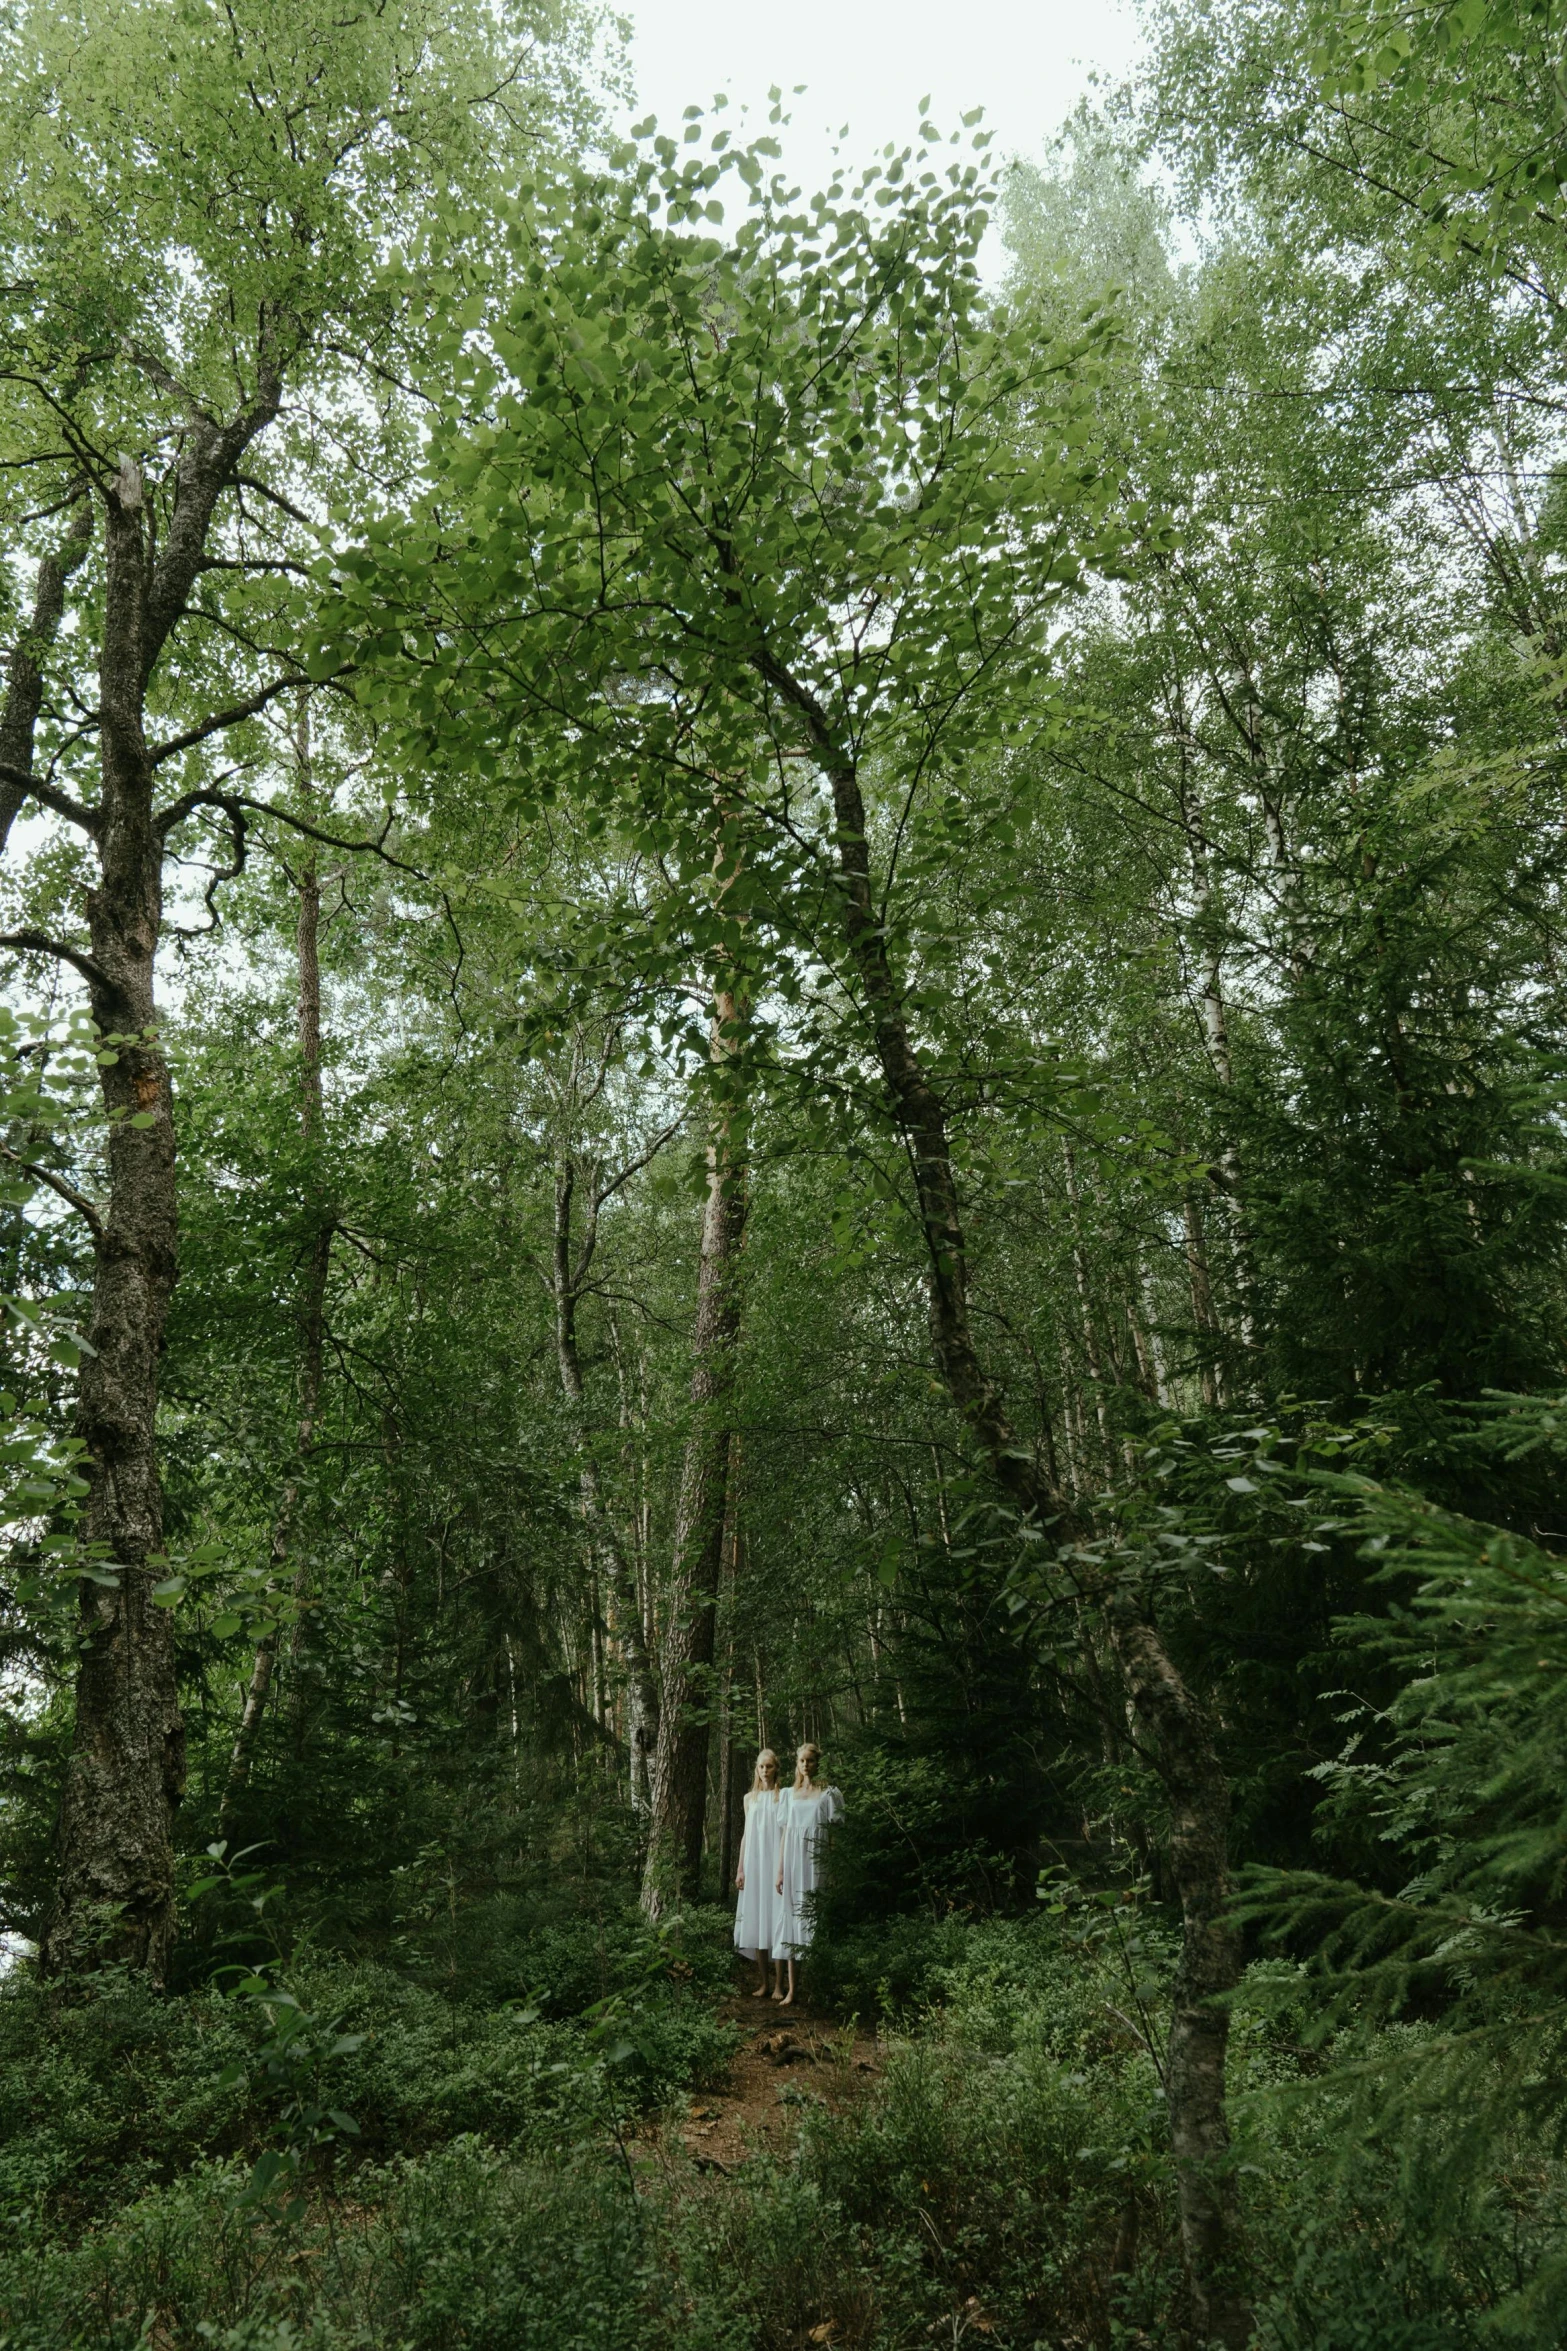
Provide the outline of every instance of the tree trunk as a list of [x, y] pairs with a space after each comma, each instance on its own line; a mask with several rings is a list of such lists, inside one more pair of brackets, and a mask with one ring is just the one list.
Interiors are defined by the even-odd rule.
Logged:
[[755, 1703], [755, 1741], [757, 1753], [770, 1745], [765, 1689], [766, 1685], [760, 1649], [753, 1651]]
[[718, 1819], [718, 1901], [727, 1900], [737, 1856], [737, 1830], [740, 1822], [743, 1781], [736, 1751], [734, 1715], [735, 1627], [735, 1599], [739, 1573], [739, 1529], [740, 1439], [732, 1438], [728, 1473], [722, 1567], [721, 1602], [726, 1625], [725, 1650], [718, 1710], [720, 1743], [717, 1797]]
[[611, 1596], [611, 1631], [622, 1652], [628, 1683], [628, 1739], [633, 1809], [642, 1810], [659, 1715], [659, 1696], [645, 1639], [637, 1574], [616, 1532], [604, 1500], [600, 1472], [583, 1423], [585, 1392], [577, 1327], [577, 1304], [595, 1254], [600, 1197], [590, 1197], [586, 1231], [579, 1246], [573, 1246], [573, 1201], [577, 1178], [576, 1164], [568, 1152], [557, 1169], [551, 1273], [558, 1373], [570, 1416], [578, 1462], [579, 1505], [591, 1552], [590, 1584]]
[[[300, 1055], [299, 1117], [307, 1170], [307, 1210], [313, 1230], [300, 1300], [299, 1418], [295, 1465], [281, 1496], [271, 1544], [271, 1568], [275, 1584], [281, 1585], [294, 1547], [301, 1486], [315, 1445], [323, 1382], [326, 1297], [335, 1224], [316, 1177], [323, 1122], [321, 1066], [321, 998], [319, 962], [320, 882], [317, 856], [312, 848], [303, 861], [298, 880], [296, 1032]], [[273, 1682], [279, 1635], [275, 1629], [257, 1644], [218, 1819], [220, 1834], [227, 1836], [245, 1792]], [[308, 1562], [301, 1557], [295, 1565], [291, 1588], [296, 1610], [290, 1636], [291, 1657], [298, 1663], [303, 1605], [308, 1596]], [[296, 739], [303, 796], [311, 802], [307, 711], [302, 706]]]
[[1142, 1386], [1149, 1399], [1162, 1409], [1169, 1410], [1171, 1402], [1162, 1343], [1154, 1310], [1147, 1270], [1139, 1257], [1135, 1285], [1128, 1296], [1128, 1315]]
[[[738, 1275], [747, 1204], [745, 1175], [731, 1102], [721, 1097], [711, 1125], [691, 1378], [693, 1424], [685, 1447], [674, 1544], [675, 1569], [662, 1659], [661, 1708], [652, 1779], [652, 1812], [642, 1895], [644, 1911], [656, 1919], [669, 1901], [691, 1897], [698, 1884], [706, 1803], [712, 1667], [728, 1493], [732, 1393], [740, 1325]], [[743, 1017], [739, 995], [722, 987], [716, 994], [709, 1049], [716, 1064], [731, 1059], [738, 1046]]]
[[[1070, 1143], [1062, 1143], [1071, 1230], [1072, 1257], [1085, 1356], [1093, 1389], [1096, 1422], [1106, 1469], [1113, 1467], [1116, 1447], [1109, 1416], [1105, 1364], [1101, 1350], [1086, 1251], [1083, 1240], [1083, 1216], [1074, 1155]], [[1128, 1470], [1134, 1465], [1131, 1450], [1123, 1438], [1119, 1450]]]
[[1198, 1348], [1198, 1372], [1204, 1406], [1217, 1411], [1224, 1402], [1218, 1349], [1219, 1327], [1214, 1306], [1204, 1226], [1200, 1205], [1190, 1189], [1183, 1195], [1183, 1216], [1187, 1264], [1194, 1324]]
[[[1238, 2346], [1251, 2335], [1250, 2313], [1235, 2281], [1236, 2235], [1224, 2093], [1228, 2017], [1214, 2000], [1238, 1980], [1241, 1953], [1223, 1918], [1229, 1892], [1227, 1852], [1228, 1789], [1205, 1712], [1187, 1688], [1148, 1610], [1119, 1582], [1094, 1595], [1106, 1613], [1124, 1688], [1171, 1805], [1171, 1863], [1183, 1907], [1183, 1943], [1173, 2033], [1181, 2052], [1169, 2080], [1171, 2139], [1180, 2185], [1182, 2246], [1198, 2332]], [[1062, 1498], [1051, 1491], [1032, 1451], [1021, 1444], [980, 1356], [970, 1320], [965, 1239], [943, 1104], [912, 1043], [871, 880], [865, 809], [856, 765], [839, 747], [824, 713], [808, 690], [764, 653], [757, 667], [800, 715], [833, 794], [836, 854], [845, 942], [870, 1020], [892, 1115], [908, 1148], [928, 1260], [928, 1291], [933, 1348], [950, 1398], [1020, 1517], [1043, 1525], [1066, 1514]]]
[[177, 1269], [177, 1206], [171, 1079], [156, 1036], [155, 959], [161, 930], [163, 833], [153, 805], [155, 763], [144, 730], [151, 677], [200, 575], [216, 506], [248, 447], [278, 413], [282, 379], [263, 353], [255, 403], [227, 426], [192, 412], [182, 431], [162, 545], [147, 513], [142, 475], [129, 457], [104, 487], [105, 570], [99, 664], [101, 792], [97, 810], [79, 815], [98, 851], [98, 885], [86, 894], [90, 955], [51, 946], [87, 978], [93, 1017], [102, 1032], [126, 1039], [99, 1077], [109, 1122], [107, 1206], [98, 1238], [88, 1352], [79, 1375], [78, 1431], [85, 1443], [88, 1489], [84, 1531], [102, 1550], [112, 1582], [83, 1581], [73, 1743], [60, 1815], [58, 1881], [39, 1949], [42, 1970], [55, 1975], [116, 1959], [162, 1979], [176, 1930], [170, 1822], [186, 1778], [171, 1615], [152, 1603], [164, 1528], [156, 1442], [160, 1350]]
[[6, 693], [0, 708], [0, 852], [5, 848], [13, 821], [27, 798], [34, 767], [34, 738], [43, 695], [43, 659], [56, 636], [63, 616], [65, 582], [84, 559], [91, 543], [92, 509], [85, 499], [75, 513], [58, 553], [44, 556], [38, 565], [33, 612], [28, 626], [20, 633], [8, 662]]
[[651, 1663], [656, 1645], [656, 1632], [649, 1603], [647, 1565], [648, 1548], [647, 1467], [645, 1451], [631, 1442], [631, 1432], [637, 1421], [617, 1319], [611, 1314], [609, 1326], [616, 1365], [622, 1466], [633, 1498], [631, 1540], [624, 1554], [628, 1577], [628, 1640], [634, 1635], [647, 1666], [646, 1687], [640, 1693], [635, 1675], [627, 1675], [627, 1731], [630, 1808], [639, 1819], [646, 1819], [651, 1809], [652, 1764], [657, 1732], [657, 1686]]
[[156, 1040], [154, 961], [160, 930], [162, 846], [152, 823], [153, 773], [143, 727], [147, 583], [140, 477], [128, 463], [107, 503], [107, 569], [101, 658], [103, 792], [98, 835], [100, 881], [88, 895], [92, 1014], [101, 1031], [128, 1039], [100, 1075], [109, 1117], [109, 1200], [98, 1251], [89, 1341], [80, 1372], [77, 1426], [89, 1459], [86, 1537], [104, 1548], [112, 1586], [84, 1580], [74, 1742], [62, 1807], [60, 1876], [40, 1955], [49, 1973], [121, 1959], [161, 1980], [176, 1929], [170, 1821], [185, 1780], [184, 1736], [177, 1700], [172, 1619], [151, 1597], [164, 1530], [155, 1436], [160, 1350], [177, 1268], [174, 1132], [169, 1072]]
[[1182, 1910], [1182, 1946], [1173, 1993], [1167, 2067], [1167, 2094], [1178, 2187], [1181, 2235], [1199, 2340], [1240, 2346], [1250, 2339], [1251, 2323], [1237, 2273], [1238, 2214], [1225, 2108], [1228, 2017], [1219, 2000], [1240, 1980], [1241, 1956], [1238, 1936], [1227, 1920], [1229, 1792], [1205, 1716], [1176, 1671], [1144, 1608], [1123, 1591], [1110, 1604], [1111, 1637], [1144, 1749], [1154, 1763], [1170, 1805], [1168, 1867]]
[[[1196, 911], [1196, 931], [1203, 969], [1200, 1005], [1204, 1044], [1215, 1076], [1225, 1093], [1233, 1093], [1235, 1074], [1224, 982], [1224, 959], [1231, 926], [1215, 879], [1202, 802], [1187, 769], [1183, 746], [1182, 812], [1187, 834]], [[1214, 1175], [1227, 1197], [1233, 1223], [1239, 1334], [1248, 1356], [1254, 1351], [1252, 1243], [1245, 1213], [1239, 1158], [1232, 1135], [1224, 1143]], [[1244, 727], [1249, 767], [1265, 816], [1275, 866], [1289, 872], [1280, 814], [1271, 791], [1266, 757], [1253, 710]], [[1211, 1363], [1202, 1372], [1205, 1401], [1218, 1402], [1219, 1380]], [[1187, 1226], [1190, 1237], [1195, 1210], [1188, 1203]], [[1206, 1260], [1202, 1278], [1206, 1290]]]

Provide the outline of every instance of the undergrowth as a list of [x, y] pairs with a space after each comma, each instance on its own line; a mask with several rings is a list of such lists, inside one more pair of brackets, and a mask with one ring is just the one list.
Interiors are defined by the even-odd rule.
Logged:
[[[734, 2041], [713, 2000], [726, 1966], [715, 1918], [653, 1943], [631, 1919], [606, 1938], [563, 1936], [539, 1949], [529, 1992], [501, 2009], [464, 2006], [373, 1966], [302, 1960], [290, 1988], [336, 2029], [330, 2094], [355, 2126], [314, 2150], [295, 2201], [256, 2192], [257, 2158], [279, 2135], [260, 2010], [211, 1991], [160, 2001], [120, 1979], [67, 2006], [20, 1980], [0, 1995], [0, 2345], [7, 2351], [383, 2351], [805, 2351], [927, 2351], [934, 2343], [1035, 2351], [1180, 2345], [1184, 2315], [1163, 2096], [1161, 2022], [1172, 1951], [1164, 1928], [1127, 1905], [1079, 1906], [1036, 1918], [888, 1932], [877, 1984], [870, 1942], [820, 1952], [813, 1986], [881, 2001], [884, 2056], [876, 2081], [847, 2111], [833, 2111], [797, 2068], [782, 2085], [800, 2120], [787, 2156], [759, 2152], [733, 2176], [695, 2170], [660, 2117], [721, 2076]], [[1440, 2149], [1379, 2145], [1347, 2129], [1351, 2098], [1300, 2042], [1286, 1968], [1259, 1968], [1234, 2011], [1237, 2147], [1263, 2351], [1472, 2351], [1560, 2340], [1567, 2326], [1548, 2283], [1562, 2240], [1561, 2169], [1539, 2149], [1518, 2148], [1457, 2213], [1432, 2208]]]

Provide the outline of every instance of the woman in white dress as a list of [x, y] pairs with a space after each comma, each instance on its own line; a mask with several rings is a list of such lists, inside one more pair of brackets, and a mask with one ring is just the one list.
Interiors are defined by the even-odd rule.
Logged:
[[[744, 1799], [744, 1825], [736, 1882], [738, 1897], [733, 1939], [739, 1952], [755, 1959], [759, 1973], [754, 1995], [762, 1998], [767, 1992], [767, 1966], [774, 1942], [777, 1904], [776, 1884], [779, 1856], [780, 1799], [778, 1758], [771, 1749], [763, 1749], [757, 1758], [752, 1785]], [[775, 1967], [775, 1976], [781, 1985], [782, 1969]]]
[[796, 1962], [812, 1941], [814, 1926], [810, 1899], [819, 1884], [827, 1829], [845, 1811], [840, 1791], [820, 1780], [821, 1751], [809, 1741], [798, 1749], [794, 1784], [780, 1799], [780, 1851], [776, 1881], [777, 1904], [773, 1948], [774, 1959], [787, 1962], [787, 1993], [775, 1989], [774, 1996], [791, 2005], [795, 1996]]

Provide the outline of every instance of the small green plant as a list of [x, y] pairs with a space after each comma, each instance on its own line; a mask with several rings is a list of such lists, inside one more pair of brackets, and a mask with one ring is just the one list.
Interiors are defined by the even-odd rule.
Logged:
[[268, 1909], [284, 1888], [261, 1867], [242, 1867], [255, 1847], [230, 1855], [224, 1842], [216, 1842], [206, 1849], [214, 1868], [189, 1889], [189, 1899], [197, 1900], [223, 1886], [250, 1910], [274, 1946], [270, 1955], [258, 1961], [218, 1969], [215, 1979], [231, 1999], [250, 2003], [265, 2025], [251, 2058], [230, 2060], [218, 2078], [220, 2091], [242, 2086], [259, 2076], [273, 2109], [275, 2142], [258, 2156], [239, 2201], [248, 2206], [269, 2210], [286, 2226], [300, 2219], [305, 2209], [304, 2188], [311, 2172], [342, 2140], [360, 2135], [357, 2120], [333, 2100], [333, 2078], [342, 2060], [362, 2048], [363, 2037], [308, 2009], [287, 1984], [287, 1957], [273, 1930]]
[[1142, 1877], [1118, 1887], [1084, 1887], [1061, 1865], [1053, 1865], [1041, 1871], [1036, 1893], [1048, 1916], [1057, 1922], [1064, 1951], [1081, 1962], [1092, 1980], [1101, 1987], [1104, 2013], [1133, 2038], [1152, 2062], [1162, 2090], [1166, 2085], [1166, 2027], [1163, 2015], [1173, 1964], [1170, 1933], [1149, 1903], [1150, 1882]]

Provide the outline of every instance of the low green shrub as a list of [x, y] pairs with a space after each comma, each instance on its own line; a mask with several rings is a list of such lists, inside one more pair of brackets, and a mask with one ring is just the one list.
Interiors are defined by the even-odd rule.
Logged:
[[130, 2351], [149, 2342], [222, 2351], [453, 2351], [630, 2351], [645, 2338], [660, 2282], [645, 2253], [643, 2220], [624, 2178], [603, 2162], [513, 2163], [480, 2141], [465, 2137], [426, 2155], [360, 2174], [350, 2210], [334, 2217], [319, 2208], [302, 2224], [285, 2228], [243, 2202], [244, 2175], [234, 2167], [203, 2167], [145, 2198], [72, 2248], [23, 2240], [0, 2254], [0, 2342], [7, 2351]]
[[220, 2083], [226, 2066], [247, 2061], [254, 2047], [254, 2020], [241, 2006], [206, 1995], [176, 2000], [156, 1995], [134, 1974], [101, 1976], [86, 1996], [62, 2002], [19, 1973], [0, 1990], [0, 2225], [16, 2226], [27, 2213], [46, 2209], [65, 2221], [133, 2199], [203, 2155], [231, 2153], [244, 2144], [251, 2123], [243, 2090]]
[[645, 2252], [643, 2216], [627, 2182], [605, 2164], [511, 2165], [480, 2141], [464, 2138], [420, 2161], [400, 2163], [383, 2181], [363, 2184], [381, 2202], [378, 2216], [341, 2264], [341, 2300], [372, 2342], [395, 2342], [414, 2351], [630, 2351], [647, 2335], [657, 2283]]
[[[1140, 2050], [1108, 2055], [1092, 2068], [1071, 2065], [1039, 2045], [988, 2056], [931, 2032], [901, 2046], [888, 2061], [877, 2099], [865, 2113], [844, 2120], [822, 2113], [808, 2119], [802, 2160], [809, 2178], [846, 2218], [892, 2254], [904, 2314], [926, 2327], [975, 2307], [1002, 2339], [1027, 2344], [1107, 2323], [1111, 2277], [1140, 2265], [1167, 2301], [1172, 2253], [1169, 2174], [1163, 2105], [1154, 2068]], [[907, 2248], [920, 2254], [911, 2272]]]
[[544, 1927], [530, 1938], [518, 1958], [519, 1989], [545, 2017], [574, 2018], [631, 1984], [666, 1982], [702, 1997], [715, 1998], [728, 1988], [732, 1959], [730, 1911], [709, 1906], [686, 1908], [655, 1929], [634, 1905]]
[[895, 2298], [911, 2312], [925, 2306], [919, 2297], [922, 2249], [914, 2242], [903, 2245], [901, 2262], [886, 2230], [871, 2237], [851, 2222], [808, 2168], [750, 2168], [738, 2178], [674, 2200], [662, 2238], [680, 2312], [673, 2339], [681, 2351], [708, 2351], [709, 2346], [742, 2351], [794, 2351], [812, 2337], [841, 2344], [865, 2344], [877, 2339], [889, 2283], [900, 2271], [911, 2291]]
[[971, 1925], [955, 1917], [939, 1920], [920, 1913], [890, 1918], [877, 1926], [823, 1927], [810, 1951], [806, 1981], [811, 1999], [849, 2014], [890, 2019], [911, 2018], [938, 1996], [940, 1971], [960, 1958]]
[[[290, 1994], [354, 2045], [332, 2059], [322, 2101], [352, 2117], [356, 2155], [373, 2160], [417, 2153], [466, 2133], [518, 2150], [568, 2146], [607, 2128], [610, 2115], [656, 2106], [683, 2086], [703, 2087], [723, 2074], [736, 2041], [703, 1989], [716, 1972], [710, 1944], [694, 1929], [679, 1937], [643, 1938], [601, 1976], [598, 2016], [559, 2018], [517, 2005], [488, 2010], [444, 1998], [380, 1965], [304, 1955], [287, 1972]], [[204, 1988], [181, 1995], [157, 1995], [133, 1977], [110, 1973], [64, 2001], [21, 1974], [0, 1989], [0, 2220], [40, 2210], [67, 2231], [168, 2181], [196, 2162], [257, 2155], [276, 2136], [279, 2102], [261, 2064], [268, 2024], [257, 2003]]]
[[[67, 2006], [20, 1982], [0, 1996], [4, 2227], [0, 2235], [0, 2351], [578, 2351], [804, 2351], [928, 2351], [932, 2342], [1173, 2351], [1185, 2317], [1161, 2071], [1171, 1945], [1166, 1924], [1137, 1903], [1092, 1900], [1017, 1919], [933, 1925], [920, 1949], [919, 1998], [861, 2099], [831, 2098], [826, 2068], [791, 2070], [778, 2087], [801, 2121], [789, 2148], [760, 2146], [738, 2173], [698, 2169], [673, 2137], [628, 2145], [630, 2114], [717, 2073], [734, 2041], [710, 1999], [711, 1953], [684, 1967], [675, 1939], [639, 1935], [585, 2020], [455, 2003], [382, 1968], [302, 1958], [291, 1975], [298, 1996], [345, 2031], [332, 2085], [362, 2132], [304, 2167], [300, 2204], [255, 2199], [250, 2158], [278, 2123], [256, 2083], [257, 2012], [209, 1993], [161, 2001], [112, 1978]], [[1520, 2351], [1567, 2338], [1567, 2175], [1548, 2149], [1519, 2137], [1455, 2212], [1444, 2137], [1466, 2127], [1456, 2111], [1389, 2145], [1359, 2127], [1355, 2095], [1300, 2038], [1308, 2001], [1297, 1972], [1275, 1961], [1253, 1971], [1233, 2005], [1234, 2138], [1262, 2351]], [[559, 2004], [582, 1989], [587, 1942], [552, 1946]], [[1404, 2063], [1417, 2024], [1383, 2028], [1387, 2063]], [[254, 2078], [225, 2092], [215, 2084], [237, 2051]]]

